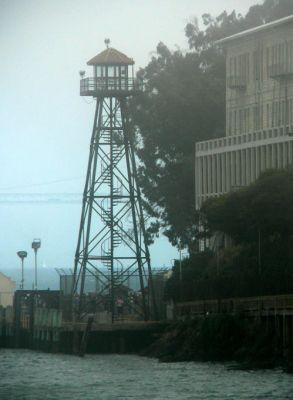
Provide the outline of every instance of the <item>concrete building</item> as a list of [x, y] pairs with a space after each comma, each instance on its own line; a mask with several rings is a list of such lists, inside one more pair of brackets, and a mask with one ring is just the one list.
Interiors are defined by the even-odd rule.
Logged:
[[293, 161], [293, 106], [293, 15], [237, 34], [220, 40], [218, 44], [223, 47], [226, 53], [226, 137], [196, 143], [196, 156], [195, 160], [196, 180], [196, 208], [199, 209], [203, 201], [212, 196], [218, 196], [239, 187], [250, 185], [265, 169], [289, 167]]
[[8, 277], [2, 273], [0, 271], [0, 306], [4, 307], [11, 306], [12, 306], [13, 302], [13, 297], [16, 286], [15, 282], [13, 281]]

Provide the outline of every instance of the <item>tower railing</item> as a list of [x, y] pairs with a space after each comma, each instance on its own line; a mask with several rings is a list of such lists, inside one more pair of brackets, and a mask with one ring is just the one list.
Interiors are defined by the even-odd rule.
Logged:
[[114, 96], [118, 93], [123, 93], [131, 95], [143, 91], [144, 86], [143, 81], [135, 78], [125, 78], [119, 77], [115, 78], [103, 77], [93, 77], [81, 79], [80, 84], [80, 96], [95, 96], [101, 93], [102, 94], [112, 93]]

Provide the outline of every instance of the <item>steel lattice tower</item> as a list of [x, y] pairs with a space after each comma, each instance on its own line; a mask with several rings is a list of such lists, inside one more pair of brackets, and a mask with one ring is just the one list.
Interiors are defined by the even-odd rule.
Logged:
[[149, 306], [151, 300], [155, 311], [149, 250], [147, 243], [140, 189], [137, 183], [136, 163], [132, 141], [129, 133], [126, 97], [138, 94], [142, 89], [142, 85], [133, 77], [133, 60], [114, 49], [108, 48], [88, 62], [94, 68], [94, 78], [83, 78], [85, 72], [81, 71], [81, 96], [91, 96], [95, 98], [96, 105], [87, 172], [83, 196], [83, 202], [75, 261], [73, 287], [73, 301], [75, 315], [80, 318], [87, 313], [87, 297], [85, 293], [87, 275], [93, 275], [97, 283], [97, 294], [94, 301], [96, 307], [109, 311], [113, 322], [117, 313], [117, 294], [131, 277], [137, 276], [139, 283], [139, 300], [136, 305], [144, 320], [150, 319]]

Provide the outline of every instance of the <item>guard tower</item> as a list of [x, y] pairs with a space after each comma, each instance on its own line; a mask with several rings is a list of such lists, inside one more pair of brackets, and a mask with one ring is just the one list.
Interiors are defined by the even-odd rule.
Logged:
[[[127, 98], [140, 93], [143, 88], [142, 82], [134, 78], [133, 65], [135, 61], [109, 46], [109, 40], [104, 40], [108, 47], [86, 63], [93, 67], [93, 77], [84, 77], [85, 73], [81, 71], [80, 96], [92, 96], [96, 102], [95, 112], [86, 179], [83, 196], [82, 211], [75, 260], [73, 287], [73, 301], [75, 317], [81, 319], [90, 312], [97, 311], [108, 312], [112, 322], [126, 314], [131, 313], [132, 318], [138, 315], [142, 319], [146, 320], [150, 318], [150, 299], [154, 300], [150, 259], [146, 235], [140, 189], [137, 183], [137, 172], [134, 151], [128, 123]], [[90, 276], [96, 279], [95, 295], [87, 293], [87, 280]], [[136, 286], [135, 292], [129, 282]]]

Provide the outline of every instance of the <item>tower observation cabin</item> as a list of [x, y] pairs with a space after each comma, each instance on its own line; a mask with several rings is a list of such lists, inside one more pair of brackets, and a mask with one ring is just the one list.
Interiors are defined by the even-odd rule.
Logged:
[[[143, 83], [134, 77], [133, 60], [124, 54], [113, 48], [107, 47], [106, 49], [87, 62], [87, 65], [93, 66], [93, 77], [89, 77], [81, 79], [80, 84], [80, 96], [107, 97], [124, 97], [136, 94], [142, 91], [143, 87]], [[81, 71], [81, 76], [83, 76], [85, 72]]]

